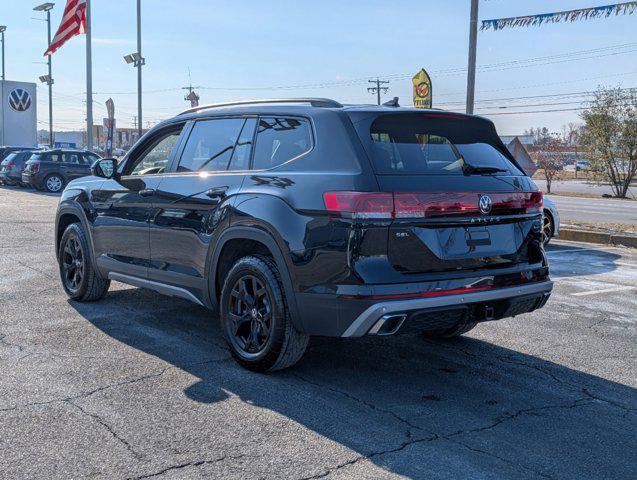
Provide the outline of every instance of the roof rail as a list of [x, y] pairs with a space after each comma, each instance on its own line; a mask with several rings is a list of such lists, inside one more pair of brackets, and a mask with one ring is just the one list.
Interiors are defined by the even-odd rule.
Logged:
[[198, 112], [198, 111], [231, 106], [246, 106], [256, 104], [287, 103], [309, 103], [312, 107], [333, 108], [341, 108], [344, 106], [335, 100], [324, 98], [286, 98], [284, 99], [263, 99], [239, 101], [224, 103], [203, 105], [186, 110], [180, 113], [179, 115]]

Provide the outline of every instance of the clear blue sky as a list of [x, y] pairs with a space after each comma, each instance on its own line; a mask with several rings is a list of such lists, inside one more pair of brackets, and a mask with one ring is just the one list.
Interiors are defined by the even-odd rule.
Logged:
[[[313, 1], [143, 0], [143, 53], [148, 62], [144, 70], [144, 124], [168, 118], [187, 106], [180, 88], [188, 84], [188, 67], [192, 74], [193, 85], [207, 88], [199, 90], [202, 102], [280, 96], [328, 96], [344, 102], [371, 103], [375, 98], [367, 92], [367, 79], [378, 75], [392, 79], [387, 97], [400, 96], [402, 104], [411, 104], [411, 76], [424, 66], [433, 76], [435, 106], [463, 111], [465, 94], [468, 33], [469, 0], [365, 0]], [[605, 85], [637, 86], [637, 19], [636, 15], [478, 33], [478, 65], [496, 64], [633, 43], [625, 47], [521, 64], [510, 64], [477, 73], [477, 113], [577, 108], [585, 97], [570, 95]], [[136, 70], [124, 62], [122, 56], [136, 50], [135, 0], [92, 0], [95, 115], [97, 124], [105, 114], [104, 102], [110, 96], [115, 100], [118, 126], [131, 126], [136, 110]], [[46, 40], [46, 23], [32, 19], [44, 15], [31, 10], [40, 1], [4, 0], [0, 1], [0, 24], [7, 24], [6, 41], [7, 79], [34, 81], [47, 70], [42, 56]], [[77, 36], [53, 56], [55, 126], [57, 130], [81, 129], [85, 116], [85, 39]], [[608, 4], [613, 0], [481, 0], [479, 19], [522, 15]], [[547, 126], [557, 132], [564, 123], [578, 120], [578, 111], [492, 116], [502, 134], [516, 134], [531, 126]], [[38, 86], [39, 127], [47, 128], [47, 94], [45, 86]], [[552, 94], [566, 94], [559, 97], [480, 103], [485, 100]], [[57, 27], [66, 1], [58, 0], [53, 11], [54, 32]], [[260, 90], [254, 88], [318, 84], [322, 87]], [[538, 106], [522, 108], [517, 106], [524, 103]]]

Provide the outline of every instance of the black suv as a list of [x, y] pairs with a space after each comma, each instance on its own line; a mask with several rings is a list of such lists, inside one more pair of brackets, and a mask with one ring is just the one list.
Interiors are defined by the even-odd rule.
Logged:
[[22, 172], [26, 163], [30, 158], [32, 154], [31, 150], [22, 151], [18, 150], [17, 151], [13, 151], [8, 154], [5, 159], [0, 162], [0, 181], [7, 185], [16, 185], [25, 186], [22, 182]]
[[515, 316], [544, 306], [552, 288], [542, 241], [542, 194], [518, 166], [487, 119], [448, 112], [384, 106], [344, 106], [327, 98], [245, 102], [197, 107], [159, 125], [146, 134], [120, 162], [107, 158], [93, 164], [94, 176], [70, 183], [62, 194], [56, 218], [56, 241], [61, 279], [66, 292], [73, 300], [88, 301], [104, 297], [111, 279], [182, 298], [218, 311], [221, 327], [231, 351], [239, 363], [252, 370], [264, 371], [285, 368], [300, 360], [310, 335], [348, 337], [419, 332], [431, 337], [455, 337], [473, 328], [479, 322]]
[[38, 190], [46, 190], [52, 193], [61, 192], [69, 181], [81, 177], [91, 175], [90, 166], [101, 157], [89, 151], [70, 149], [55, 149], [32, 152], [32, 156], [27, 162], [22, 173], [22, 182]]

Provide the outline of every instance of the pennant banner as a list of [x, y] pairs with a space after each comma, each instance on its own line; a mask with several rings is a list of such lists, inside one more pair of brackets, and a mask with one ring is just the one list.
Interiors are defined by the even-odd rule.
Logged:
[[608, 17], [612, 15], [626, 15], [633, 14], [637, 9], [637, 1], [630, 1], [616, 4], [587, 8], [559, 12], [507, 18], [484, 20], [482, 22], [481, 30], [487, 30], [492, 29], [497, 31], [509, 27], [515, 27], [538, 26], [547, 23], [558, 23], [568, 21], [572, 22], [603, 17]]

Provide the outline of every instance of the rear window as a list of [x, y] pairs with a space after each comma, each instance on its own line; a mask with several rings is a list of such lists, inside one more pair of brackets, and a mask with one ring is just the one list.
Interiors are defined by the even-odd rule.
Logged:
[[466, 165], [483, 168], [487, 167], [500, 169], [516, 175], [523, 174], [505, 155], [500, 149], [495, 131], [491, 123], [480, 119], [468, 119], [464, 117], [451, 117], [415, 114], [382, 115], [371, 124], [369, 135], [369, 149], [377, 174], [402, 175], [464, 175]]
[[275, 117], [273, 118], [260, 118], [258, 123], [253, 169], [260, 170], [273, 168], [300, 156], [311, 150], [312, 146], [312, 136], [309, 123], [306, 119], [286, 117]]

